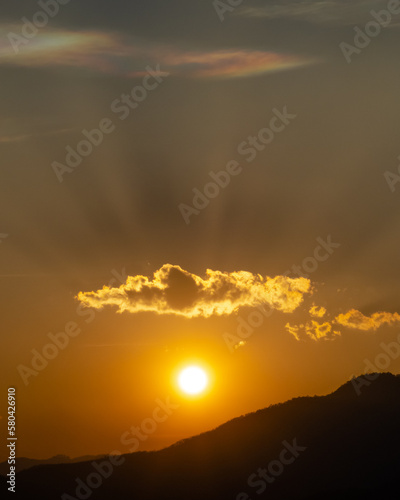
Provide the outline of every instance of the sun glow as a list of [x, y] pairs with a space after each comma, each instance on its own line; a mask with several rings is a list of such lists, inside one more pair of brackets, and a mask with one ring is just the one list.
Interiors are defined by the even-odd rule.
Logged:
[[205, 371], [201, 368], [197, 366], [193, 365], [185, 368], [179, 373], [178, 379], [178, 383], [181, 390], [185, 393], [191, 395], [196, 395], [202, 393], [207, 387], [209, 382], [208, 377]]

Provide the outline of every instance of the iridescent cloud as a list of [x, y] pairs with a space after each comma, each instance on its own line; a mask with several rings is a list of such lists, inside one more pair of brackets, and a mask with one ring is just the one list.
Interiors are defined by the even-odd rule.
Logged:
[[159, 45], [107, 32], [93, 31], [74, 32], [65, 30], [48, 30], [39, 33], [33, 38], [18, 46], [18, 53], [15, 53], [10, 40], [11, 33], [19, 34], [21, 27], [13, 25], [1, 25], [0, 30], [1, 39], [0, 46], [0, 64], [35, 68], [48, 67], [66, 67], [109, 74], [123, 75], [129, 77], [138, 77], [144, 74], [146, 65], [160, 64], [163, 70], [177, 76], [197, 78], [229, 78], [246, 77], [264, 73], [290, 69], [317, 63], [315, 59], [289, 54], [284, 54], [271, 51], [233, 49], [204, 51], [185, 50], [177, 46]]
[[189, 72], [193, 77], [213, 77], [222, 78], [251, 76], [264, 73], [290, 69], [315, 63], [315, 60], [301, 57], [270, 52], [243, 50], [227, 50], [202, 53], [198, 52], [179, 52], [168, 54], [165, 59], [166, 66], [183, 73]]

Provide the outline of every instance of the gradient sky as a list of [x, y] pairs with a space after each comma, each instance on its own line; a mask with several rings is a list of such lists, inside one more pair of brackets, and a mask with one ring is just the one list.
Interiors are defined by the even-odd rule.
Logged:
[[[33, 37], [13, 51], [9, 33], [21, 34], [23, 16], [31, 20], [40, 8], [34, 1], [6, 2], [0, 22], [0, 152], [0, 281], [2, 304], [0, 429], [5, 432], [5, 398], [7, 387], [16, 386], [18, 398], [19, 455], [45, 459], [59, 453], [75, 456], [126, 450], [119, 441], [122, 433], [151, 415], [157, 398], [169, 397], [181, 405], [141, 446], [142, 450], [159, 448], [216, 426], [233, 417], [300, 395], [325, 394], [366, 369], [364, 359], [374, 360], [382, 350], [379, 344], [397, 340], [400, 320], [398, 316], [400, 185], [390, 189], [385, 173], [397, 174], [400, 153], [398, 128], [400, 75], [399, 54], [400, 14], [348, 63], [339, 44], [354, 44], [354, 25], [363, 29], [373, 18], [369, 11], [387, 9], [388, 1], [259, 2], [247, 0], [220, 19], [212, 1], [70, 1]], [[51, 164], [65, 161], [67, 145], [75, 148], [83, 138], [82, 129], [93, 130], [103, 119], [111, 119], [116, 129], [60, 183]], [[56, 358], [25, 384], [17, 367], [31, 365], [32, 349], [43, 350], [50, 333], [61, 332], [69, 322], [76, 322], [82, 330]], [[194, 187], [202, 190], [211, 180], [209, 173], [221, 171], [233, 160], [241, 166], [240, 174], [186, 224], [179, 207], [192, 204]], [[207, 366], [214, 384], [204, 397], [191, 401], [179, 394], [173, 379], [178, 367], [194, 361]], [[149, 66], [166, 72], [163, 81], [122, 121], [111, 104], [142, 82]], [[284, 108], [295, 117], [251, 161], [237, 149], [256, 135]], [[337, 246], [312, 272], [283, 275], [294, 266], [301, 266], [329, 236]], [[259, 306], [274, 310], [245, 340], [226, 342]], [[393, 361], [388, 370], [399, 374], [400, 360]]]

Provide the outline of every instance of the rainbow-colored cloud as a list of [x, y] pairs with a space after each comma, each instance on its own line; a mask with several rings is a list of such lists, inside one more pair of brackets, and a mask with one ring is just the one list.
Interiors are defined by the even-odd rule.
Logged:
[[196, 78], [229, 78], [248, 77], [260, 74], [296, 68], [316, 63], [315, 59], [297, 55], [280, 53], [271, 51], [235, 49], [215, 50], [186, 50], [176, 46], [159, 45], [108, 32], [96, 31], [84, 31], [76, 32], [64, 30], [48, 30], [18, 45], [17, 51], [13, 48], [12, 34], [20, 36], [21, 27], [14, 25], [1, 25], [0, 30], [1, 39], [0, 46], [0, 64], [33, 68], [52, 67], [65, 67], [129, 77], [141, 77], [147, 65], [158, 64], [173, 76]]

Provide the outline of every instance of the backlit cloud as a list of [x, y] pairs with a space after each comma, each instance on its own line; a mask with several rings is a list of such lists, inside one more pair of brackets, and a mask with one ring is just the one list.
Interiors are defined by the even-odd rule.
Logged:
[[373, 313], [371, 316], [365, 316], [359, 310], [352, 309], [346, 313], [338, 315], [335, 319], [336, 323], [345, 326], [349, 328], [367, 331], [370, 330], [375, 330], [385, 324], [390, 325], [397, 322], [400, 322], [400, 316], [398, 313], [380, 312]]
[[[379, 312], [374, 313], [370, 316], [365, 316], [359, 310], [351, 309], [347, 313], [338, 315], [333, 319], [320, 323], [312, 319], [303, 324], [295, 325], [288, 323], [285, 326], [286, 330], [298, 340], [309, 338], [316, 341], [322, 339], [332, 339], [342, 334], [337, 329], [337, 325], [345, 326], [350, 329], [355, 329], [365, 331], [374, 331], [384, 324], [391, 325], [400, 321], [400, 317], [399, 313]], [[323, 307], [312, 306], [309, 311], [311, 317], [323, 318], [327, 312]]]
[[323, 323], [320, 323], [314, 320], [312, 320], [304, 324], [298, 325], [292, 325], [288, 322], [285, 326], [286, 330], [294, 336], [298, 340], [307, 338], [311, 338], [312, 340], [317, 341], [322, 339], [327, 340], [331, 340], [337, 336], [342, 334], [338, 331], [333, 329], [332, 324], [327, 321]]
[[314, 305], [310, 308], [309, 312], [312, 317], [314, 317], [323, 318], [326, 313], [327, 312], [325, 308], [321, 306], [322, 307], [319, 307]]
[[161, 314], [172, 314], [188, 317], [209, 317], [213, 315], [228, 315], [234, 313], [241, 307], [248, 306], [252, 307], [261, 304], [267, 304], [274, 309], [287, 313], [291, 313], [302, 303], [304, 295], [311, 292], [311, 285], [310, 280], [301, 277], [295, 279], [282, 276], [271, 278], [243, 271], [229, 273], [219, 271], [207, 270], [204, 278], [188, 272], [176, 265], [166, 264], [154, 274], [153, 279], [140, 275], [128, 277], [126, 283], [117, 288], [104, 287], [100, 290], [91, 292], [80, 292], [76, 297], [84, 306], [99, 309], [107, 305], [116, 306], [119, 312], [127, 311], [133, 313], [146, 311]]
[[81, 70], [134, 77], [139, 77], [145, 74], [145, 66], [159, 64], [163, 70], [177, 76], [196, 78], [234, 78], [251, 76], [264, 73], [290, 69], [313, 64], [319, 61], [308, 57], [270, 51], [233, 49], [227, 50], [187, 50], [178, 46], [152, 43], [113, 33], [98, 31], [88, 31], [48, 30], [39, 33], [33, 38], [24, 40], [20, 35], [21, 27], [16, 25], [0, 25], [0, 64], [35, 68], [52, 67], [67, 67]]

